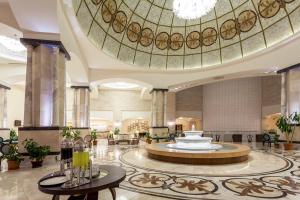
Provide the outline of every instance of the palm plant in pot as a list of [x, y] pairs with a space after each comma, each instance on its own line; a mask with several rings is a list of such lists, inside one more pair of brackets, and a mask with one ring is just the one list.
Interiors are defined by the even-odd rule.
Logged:
[[31, 139], [30, 140], [26, 139], [27, 140], [23, 141], [24, 147], [28, 153], [30, 160], [31, 158], [32, 168], [34, 168], [41, 167], [44, 159], [49, 153], [50, 151], [50, 147], [48, 146], [39, 146], [38, 143]]
[[96, 146], [97, 144], [97, 129], [93, 129], [91, 132], [91, 136], [93, 141], [93, 145]]
[[287, 116], [285, 115], [281, 115], [279, 119], [277, 120], [276, 124], [279, 130], [284, 134], [285, 134], [286, 142], [284, 145], [284, 149], [287, 150], [293, 150], [293, 140], [295, 132], [295, 128], [300, 122], [300, 114], [299, 114], [295, 112]]
[[146, 132], [145, 136], [146, 138], [146, 143], [151, 144], [152, 142], [152, 140], [149, 132]]
[[8, 166], [8, 170], [14, 170], [19, 169], [20, 163], [24, 160], [21, 156], [21, 155], [18, 151], [18, 149], [16, 145], [10, 145], [9, 148], [8, 154], [3, 155], [1, 158], [2, 159], [7, 159]]

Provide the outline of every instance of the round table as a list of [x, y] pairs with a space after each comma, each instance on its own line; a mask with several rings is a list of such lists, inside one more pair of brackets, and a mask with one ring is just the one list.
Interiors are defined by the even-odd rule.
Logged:
[[59, 196], [62, 195], [77, 195], [79, 194], [87, 196], [87, 200], [97, 200], [98, 198], [98, 191], [105, 189], [109, 189], [112, 195], [114, 200], [116, 199], [116, 195], [115, 188], [118, 187], [121, 182], [125, 179], [126, 175], [126, 173], [124, 169], [120, 167], [116, 166], [108, 165], [100, 165], [100, 171], [103, 170], [109, 173], [105, 176], [101, 178], [97, 178], [93, 179], [91, 183], [87, 184], [77, 187], [69, 189], [64, 189], [59, 186], [50, 187], [40, 186], [40, 182], [44, 180], [53, 176], [53, 174], [51, 174], [47, 175], [39, 180], [38, 185], [39, 190], [44, 193], [53, 195], [53, 200], [59, 200]]

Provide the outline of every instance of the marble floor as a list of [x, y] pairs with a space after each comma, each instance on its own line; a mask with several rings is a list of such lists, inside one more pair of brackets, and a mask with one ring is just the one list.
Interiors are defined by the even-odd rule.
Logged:
[[[124, 145], [118, 146], [107, 146], [106, 140], [101, 140], [96, 148], [93, 149], [93, 159], [94, 163], [103, 164], [110, 164], [123, 167], [126, 171], [127, 175], [126, 179], [117, 190], [117, 200], [134, 200], [181, 199], [192, 200], [237, 199], [235, 200], [244, 199], [250, 200], [263, 199], [284, 199], [293, 200], [300, 199], [300, 150], [286, 152], [280, 149], [276, 149], [266, 147], [262, 148], [261, 145], [251, 144], [252, 150], [250, 158], [247, 162], [236, 164], [217, 166], [199, 166], [167, 163], [154, 160], [148, 158], [142, 143], [137, 147]], [[50, 200], [51, 196], [39, 192], [37, 185], [39, 178], [58, 169], [59, 165], [54, 156], [48, 156], [42, 168], [35, 169], [31, 169], [28, 159], [23, 162], [20, 170], [14, 171], [8, 171], [5, 162], [2, 163], [2, 172], [0, 175], [0, 200]], [[99, 199], [104, 200], [108, 200], [112, 199], [110, 192], [107, 189], [100, 192]], [[60, 199], [67, 199], [67, 196]]]

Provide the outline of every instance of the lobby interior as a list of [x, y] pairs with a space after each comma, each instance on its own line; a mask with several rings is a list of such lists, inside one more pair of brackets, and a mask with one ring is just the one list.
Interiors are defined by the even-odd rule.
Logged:
[[0, 0], [0, 200], [63, 200], [67, 199], [102, 200], [154, 200], [175, 199], [179, 200], [276, 199], [297, 200], [300, 196], [300, 0], [90, 0]]

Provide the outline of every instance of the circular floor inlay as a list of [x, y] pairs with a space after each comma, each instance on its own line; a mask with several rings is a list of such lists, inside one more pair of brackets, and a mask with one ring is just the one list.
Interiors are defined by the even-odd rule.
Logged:
[[162, 173], [166, 173], [186, 175], [192, 175], [220, 177], [232, 177], [265, 175], [270, 174], [281, 172], [290, 169], [293, 165], [289, 160], [279, 156], [270, 153], [258, 151], [252, 151], [249, 156], [249, 160], [245, 162], [235, 164], [219, 165], [215, 166], [203, 165], [194, 165], [178, 164], [159, 161], [148, 158], [146, 150], [138, 148], [140, 149], [132, 149], [124, 152], [120, 157], [121, 162], [136, 168], [154, 171]]

